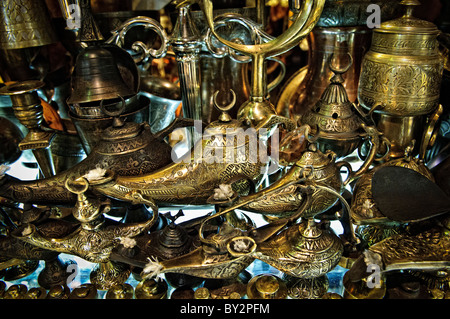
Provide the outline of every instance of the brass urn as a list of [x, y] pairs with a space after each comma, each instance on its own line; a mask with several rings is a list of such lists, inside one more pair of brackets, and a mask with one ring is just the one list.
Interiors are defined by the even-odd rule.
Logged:
[[391, 157], [402, 157], [404, 151], [413, 139], [419, 140], [418, 136], [423, 130], [424, 118], [438, 108], [444, 60], [439, 51], [437, 38], [440, 32], [433, 23], [416, 18], [412, 15], [414, 7], [420, 4], [417, 0], [405, 0], [400, 3], [406, 7], [406, 13], [401, 17], [381, 24], [380, 28], [374, 29], [371, 48], [363, 58], [358, 90], [358, 100], [362, 107], [375, 113], [378, 128], [382, 131], [391, 142]]
[[406, 7], [406, 13], [401, 17], [381, 24], [380, 28], [374, 29], [371, 48], [363, 58], [358, 94], [359, 101], [363, 107], [370, 109], [378, 103], [381, 107], [377, 112], [400, 116], [411, 116], [428, 114], [438, 107], [441, 80], [443, 72], [443, 59], [439, 53], [437, 37], [440, 32], [433, 23], [416, 18], [412, 14], [414, 7], [420, 4], [417, 0], [405, 0], [400, 3]]

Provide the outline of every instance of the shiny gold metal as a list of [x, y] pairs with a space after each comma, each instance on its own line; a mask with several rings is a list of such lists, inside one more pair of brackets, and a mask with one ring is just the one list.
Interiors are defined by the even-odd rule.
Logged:
[[194, 293], [194, 299], [211, 299], [211, 295], [209, 289], [205, 287], [200, 287], [196, 289]]
[[[61, 238], [56, 238], [48, 237], [39, 232], [39, 226], [29, 223], [25, 223], [18, 228], [13, 232], [13, 236], [27, 242], [39, 247], [55, 251], [73, 254], [95, 263], [104, 263], [109, 262], [109, 257], [113, 248], [119, 244], [118, 239], [131, 238], [141, 233], [156, 222], [157, 213], [149, 220], [141, 223], [131, 224], [117, 224], [106, 227], [103, 214], [110, 210], [110, 205], [108, 201], [105, 202], [98, 199], [90, 199], [84, 194], [90, 185], [84, 178], [74, 182], [67, 180], [66, 183], [67, 188], [78, 196], [77, 203], [72, 212], [73, 216], [81, 223], [77, 227], [68, 234]], [[62, 226], [61, 221], [58, 225]]]
[[363, 279], [358, 281], [352, 281], [350, 277], [345, 273], [343, 280], [344, 291], [343, 298], [346, 299], [383, 299], [386, 293], [386, 285], [385, 280], [381, 280], [381, 284], [380, 287], [369, 287], [367, 279]]
[[156, 279], [149, 278], [143, 280], [136, 286], [135, 293], [136, 299], [167, 299], [168, 286], [166, 281], [160, 278]]
[[12, 258], [13, 264], [12, 266], [5, 270], [4, 279], [6, 281], [12, 281], [26, 277], [33, 273], [39, 266], [39, 260], [15, 260], [15, 258]]
[[135, 238], [137, 244], [133, 247], [125, 247], [124, 245], [120, 245], [112, 251], [113, 259], [119, 261], [136, 265], [143, 265], [147, 262], [148, 258], [156, 260], [166, 260], [184, 255], [195, 249], [198, 245], [198, 240], [193, 237], [191, 227], [175, 224], [174, 220], [183, 214], [181, 210], [175, 217], [169, 216], [172, 221], [167, 225], [161, 229], [155, 231], [151, 231], [149, 235], [145, 233]]
[[0, 192], [3, 197], [19, 202], [47, 205], [56, 204], [75, 204], [77, 197], [65, 187], [66, 180], [84, 176], [92, 171], [108, 169], [122, 176], [146, 174], [171, 163], [171, 147], [162, 139], [173, 130], [180, 126], [184, 125], [185, 121], [175, 120], [167, 129], [163, 130], [156, 135], [152, 134], [148, 124], [142, 123], [125, 122], [123, 115], [109, 119], [113, 124], [102, 130], [102, 137], [97, 146], [93, 148], [85, 159], [71, 168], [49, 178], [31, 181], [20, 181], [5, 175], [1, 180]]
[[[226, 222], [221, 225], [218, 233], [211, 236], [210, 240], [218, 246], [203, 245], [184, 255], [166, 260], [148, 259], [141, 274], [142, 278], [151, 278], [163, 273], [174, 273], [185, 274], [203, 278], [224, 279], [236, 278], [254, 259], [249, 253], [249, 249], [257, 247], [247, 236], [243, 236], [243, 231], [233, 227]], [[239, 253], [235, 254], [229, 254], [230, 249], [228, 245], [231, 240], [239, 241], [243, 240], [242, 245], [244, 249]]]
[[71, 85], [72, 91], [67, 101], [68, 105], [79, 104], [82, 109], [83, 103], [96, 102], [112, 100], [116, 100], [120, 97], [126, 99], [138, 93], [131, 87], [125, 82], [119, 70], [117, 59], [109, 49], [108, 51], [108, 46], [89, 46], [79, 53], [76, 59], [74, 72], [71, 78]]
[[[350, 54], [355, 62], [346, 74], [345, 87], [351, 102], [355, 102], [356, 98], [362, 58], [370, 46], [372, 31], [367, 25], [367, 10], [370, 5], [378, 4], [381, 22], [397, 17], [396, 7], [399, 0], [327, 0], [316, 26], [306, 38], [308, 47], [308, 65], [296, 72], [286, 83], [276, 104], [277, 112], [281, 115], [295, 117], [311, 110], [327, 86], [332, 75], [327, 66], [328, 59], [333, 53], [336, 65], [346, 65], [348, 61], [347, 54]], [[299, 0], [290, 7], [296, 13], [299, 8]]]
[[69, 299], [97, 299], [98, 296], [97, 289], [94, 285], [90, 284], [83, 284], [73, 289], [69, 296]]
[[273, 120], [273, 117], [277, 117], [274, 105], [269, 102], [267, 98], [267, 81], [265, 73], [265, 59], [278, 55], [287, 51], [300, 42], [314, 27], [321, 14], [325, 1], [305, 1], [300, 8], [301, 13], [297, 15], [292, 25], [282, 34], [276, 38], [265, 43], [253, 45], [238, 44], [224, 39], [218, 35], [215, 29], [213, 21], [213, 6], [211, 0], [201, 0], [199, 3], [205, 15], [207, 24], [216, 38], [225, 45], [240, 53], [251, 56], [252, 60], [252, 73], [251, 92], [250, 99], [239, 107], [238, 114], [238, 119], [247, 121], [257, 127], [261, 127], [265, 126]]
[[318, 131], [318, 137], [317, 144], [321, 151], [324, 152], [329, 149], [335, 152], [338, 157], [344, 157], [350, 154], [360, 145], [361, 139], [360, 131], [363, 120], [348, 98], [347, 93], [343, 85], [344, 81], [343, 76], [348, 70], [353, 63], [351, 55], [349, 53], [349, 64], [342, 69], [338, 69], [332, 65], [332, 59], [334, 55], [332, 54], [329, 60], [329, 67], [334, 74], [330, 81], [329, 85], [324, 91], [320, 99], [311, 110], [306, 112], [299, 120], [302, 124], [307, 124]]
[[[269, 216], [276, 217], [287, 217], [292, 218], [295, 214], [299, 217], [298, 213], [305, 200], [305, 195], [309, 192], [310, 203], [302, 213], [301, 217], [309, 218], [318, 215], [331, 207], [338, 199], [343, 191], [345, 185], [358, 178], [369, 168], [374, 159], [380, 144], [379, 133], [371, 127], [362, 125], [373, 144], [370, 155], [357, 171], [352, 171], [350, 164], [344, 161], [335, 162], [336, 158], [336, 154], [328, 149], [325, 153], [321, 152], [314, 143], [309, 146], [294, 163], [290, 163], [290, 169], [274, 183], [262, 191], [241, 199], [237, 201], [233, 209], [237, 208], [241, 203], [245, 210], [255, 212]], [[348, 177], [343, 181], [340, 171], [342, 167], [346, 167], [349, 171]], [[310, 130], [309, 127], [305, 125], [306, 136]]]
[[25, 138], [19, 144], [19, 149], [24, 150], [31, 149], [35, 156], [44, 177], [49, 177], [55, 175], [54, 166], [49, 148], [55, 132], [44, 130], [41, 126], [43, 119], [43, 109], [37, 91], [43, 87], [44, 82], [31, 80], [11, 84], [0, 89], [0, 94], [10, 96], [12, 102], [14, 113], [20, 123], [26, 127], [29, 131]]
[[8, 288], [3, 296], [3, 299], [24, 299], [26, 298], [26, 294], [28, 290], [27, 286], [23, 284], [15, 284], [13, 285], [12, 285]]
[[247, 295], [249, 299], [287, 299], [287, 289], [286, 285], [282, 279], [274, 275], [265, 274], [261, 274], [254, 277], [250, 280], [247, 286]]
[[389, 237], [378, 243], [370, 247], [369, 250], [376, 260], [381, 260], [382, 264], [380, 268], [382, 272], [388, 272], [403, 269], [428, 270], [438, 270], [448, 265], [449, 261], [447, 253], [449, 245], [449, 240], [446, 227], [434, 226], [424, 230], [416, 232], [413, 230]]
[[[295, 119], [299, 116], [313, 109], [314, 105], [318, 102], [322, 94], [329, 84], [329, 81], [333, 74], [327, 65], [331, 55], [334, 55], [334, 64], [340, 68], [348, 64], [348, 54], [350, 54], [354, 62], [348, 71], [346, 72], [344, 86], [351, 102], [355, 102], [357, 97], [357, 87], [359, 79], [360, 69], [362, 57], [367, 51], [370, 45], [371, 35], [371, 30], [364, 25], [342, 26], [338, 23], [334, 26], [316, 26], [311, 32], [306, 39], [308, 44], [308, 65], [300, 69], [288, 79], [281, 91], [280, 95], [276, 103], [277, 112], [281, 115], [288, 116]], [[339, 11], [326, 10], [332, 15]], [[326, 1], [325, 10], [330, 1]], [[341, 5], [347, 6], [347, 3], [341, 3]]]
[[355, 231], [358, 236], [365, 247], [369, 247], [387, 238], [400, 233], [403, 231], [403, 225], [396, 225], [374, 224], [370, 224], [368, 225], [360, 225], [356, 227]]
[[290, 227], [268, 240], [259, 244], [255, 251], [252, 255], [256, 258], [267, 263], [288, 275], [301, 278], [313, 278], [321, 276], [333, 269], [338, 264], [343, 252], [343, 245], [341, 240], [334, 233], [331, 229], [321, 228], [313, 219], [309, 219], [300, 223]]
[[[202, 140], [198, 141], [192, 150], [172, 163], [150, 174], [142, 174], [138, 176], [118, 176], [103, 182], [99, 180], [95, 187], [96, 191], [113, 198], [153, 206], [165, 203], [176, 204], [207, 204], [208, 200], [221, 185], [231, 185], [240, 181], [246, 180], [252, 183], [257, 184], [268, 163], [268, 156], [261, 151], [252, 153], [252, 147], [256, 146], [254, 137], [258, 137], [258, 131], [244, 124], [240, 121], [225, 117], [220, 120], [211, 123], [205, 128]], [[244, 130], [251, 130], [246, 138]], [[226, 111], [227, 106], [221, 109]]]
[[439, 53], [437, 37], [440, 32], [433, 23], [416, 18], [412, 14], [414, 7], [420, 4], [419, 1], [405, 1], [399, 2], [406, 7], [406, 13], [400, 18], [382, 23], [380, 28], [374, 29], [371, 48], [366, 54], [362, 63], [362, 68], [358, 90], [358, 99], [362, 106], [369, 110], [379, 105], [379, 109], [374, 111], [399, 116], [414, 116], [428, 114], [437, 109], [443, 68], [443, 60]]
[[94, 285], [96, 289], [103, 290], [108, 290], [114, 286], [118, 285], [123, 284], [127, 281], [131, 273], [131, 270], [129, 265], [114, 261], [110, 260], [112, 261], [98, 263], [92, 270], [90, 273], [90, 282]]
[[70, 294], [70, 289], [65, 285], [56, 285], [52, 287], [51, 287], [48, 292], [46, 298], [47, 299], [68, 299]]
[[327, 275], [323, 275], [318, 277], [307, 279], [288, 276], [282, 276], [285, 282], [288, 289], [288, 296], [292, 299], [323, 299], [323, 297], [329, 289], [329, 281]]
[[[63, 284], [67, 283], [67, 280], [71, 273], [67, 271], [69, 265], [76, 265], [76, 262], [72, 260], [63, 261], [59, 255], [53, 258], [45, 258], [45, 267], [41, 271], [38, 276], [38, 282], [39, 286], [43, 288], [48, 289], [58, 284]], [[33, 249], [36, 249], [35, 245]]]
[[111, 287], [107, 292], [105, 296], [105, 299], [133, 299], [134, 293], [134, 287], [129, 284], [123, 283], [125, 284], [118, 284]]
[[8, 0], [0, 3], [0, 21], [2, 21], [0, 27], [0, 46], [4, 49], [19, 49], [47, 45], [56, 42], [56, 38], [50, 20], [45, 1], [41, 0], [37, 1], [29, 0], [24, 1]]
[[358, 89], [358, 100], [362, 107], [373, 113], [378, 127], [392, 143], [390, 156], [396, 158], [401, 157], [406, 148], [413, 139], [420, 140], [426, 121], [426, 117], [437, 110], [439, 103], [439, 99], [444, 66], [444, 60], [439, 51], [439, 43], [437, 39], [440, 32], [433, 23], [416, 18], [412, 14], [414, 7], [421, 4], [417, 1], [405, 1], [399, 2], [406, 8], [405, 13], [402, 17], [382, 23], [380, 28], [374, 29], [371, 48], [364, 57], [362, 63]]
[[41, 287], [37, 287], [39, 288], [30, 288], [26, 294], [26, 299], [46, 299], [47, 293], [46, 289]]

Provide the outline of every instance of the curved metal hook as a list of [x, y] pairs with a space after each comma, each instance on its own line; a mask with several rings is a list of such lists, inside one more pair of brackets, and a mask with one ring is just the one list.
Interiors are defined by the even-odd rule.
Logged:
[[349, 62], [346, 66], [341, 69], [339, 69], [335, 66], [333, 64], [334, 52], [329, 56], [328, 61], [328, 65], [330, 70], [337, 75], [338, 74], [343, 74], [347, 72], [349, 70], [353, 63], [353, 58], [352, 56], [348, 51], [347, 54], [349, 58]]
[[105, 115], [112, 117], [117, 117], [121, 115], [125, 110], [126, 106], [126, 103], [123, 97], [121, 96], [119, 96], [117, 97], [121, 99], [121, 105], [117, 110], [113, 111], [108, 110], [104, 104], [104, 100], [102, 99], [100, 102], [100, 108]]
[[104, 43], [114, 44], [120, 47], [124, 46], [126, 33], [135, 26], [143, 26], [147, 29], [154, 30], [161, 39], [161, 45], [159, 49], [149, 48], [146, 44], [141, 41], [137, 41], [133, 43], [131, 48], [141, 55], [133, 58], [136, 64], [148, 60], [150, 56], [155, 59], [161, 58], [167, 53], [168, 37], [164, 29], [159, 22], [151, 18], [143, 16], [137, 16], [126, 21], [120, 26], [111, 32], [113, 35]]
[[232, 94], [232, 100], [228, 105], [222, 106], [218, 105], [217, 100], [217, 96], [220, 92], [219, 90], [215, 91], [215, 92], [213, 95], [213, 100], [215, 107], [219, 110], [223, 112], [226, 112], [230, 110], [234, 107], [236, 100], [236, 94], [233, 89], [229, 89]]
[[[66, 179], [65, 184], [66, 189], [70, 191], [72, 193], [79, 195], [84, 193], [88, 190], [89, 186], [89, 183], [87, 179], [83, 177], [80, 177], [76, 179], [75, 180], [70, 178]], [[73, 182], [80, 182], [80, 184], [74, 184], [76, 183]]]

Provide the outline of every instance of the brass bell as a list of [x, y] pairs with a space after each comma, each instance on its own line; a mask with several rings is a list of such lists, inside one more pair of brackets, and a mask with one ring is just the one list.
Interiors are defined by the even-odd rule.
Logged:
[[44, 0], [7, 0], [0, 3], [0, 19], [2, 22], [0, 26], [0, 47], [5, 50], [26, 48], [47, 45], [56, 42], [56, 37], [50, 23], [50, 18]]
[[114, 56], [110, 50], [100, 46], [89, 46], [82, 51], [77, 57], [74, 72], [71, 80], [72, 92], [67, 101], [68, 105], [95, 102], [99, 102], [103, 100], [115, 100], [121, 97], [125, 99], [132, 96], [136, 95], [136, 91], [128, 86], [123, 79]]

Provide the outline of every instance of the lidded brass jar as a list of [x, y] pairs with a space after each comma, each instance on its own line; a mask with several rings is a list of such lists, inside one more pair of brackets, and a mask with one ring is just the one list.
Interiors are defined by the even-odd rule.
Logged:
[[380, 28], [374, 29], [371, 48], [363, 58], [361, 75], [359, 80], [358, 97], [360, 104], [365, 108], [370, 109], [379, 103], [381, 108], [375, 111], [381, 113], [398, 116], [413, 116], [429, 114], [437, 108], [443, 72], [443, 59], [439, 53], [437, 37], [440, 32], [433, 23], [413, 17], [412, 14], [414, 7], [420, 4], [417, 0], [403, 0], [400, 4], [406, 6], [406, 13], [401, 17], [381, 24]]

